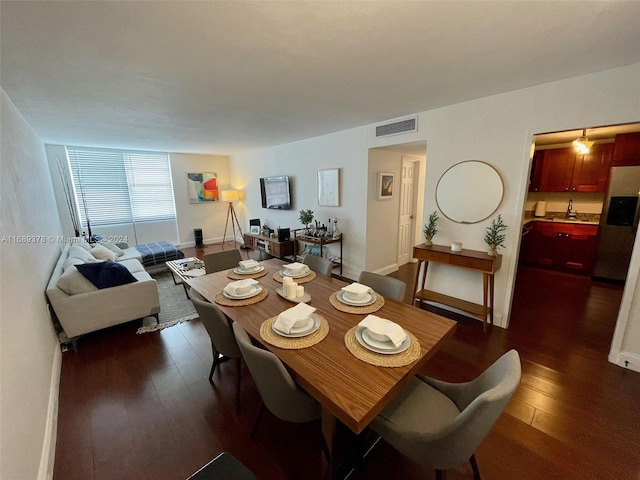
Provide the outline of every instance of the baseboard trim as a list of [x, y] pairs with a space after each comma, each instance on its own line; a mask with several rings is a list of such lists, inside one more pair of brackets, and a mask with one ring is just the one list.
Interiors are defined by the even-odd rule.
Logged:
[[378, 269], [377, 269], [372, 272], [378, 274], [383, 275], [387, 275], [391, 273], [396, 272], [399, 268], [397, 263], [394, 263]]
[[55, 344], [51, 378], [49, 398], [44, 438], [38, 475], [38, 480], [51, 480], [53, 476], [55, 457], [58, 412], [59, 402], [59, 390], [61, 373], [62, 353], [60, 346]]
[[617, 361], [611, 362], [626, 369], [632, 370], [636, 372], [640, 372], [640, 356], [626, 352], [622, 352], [617, 355]]

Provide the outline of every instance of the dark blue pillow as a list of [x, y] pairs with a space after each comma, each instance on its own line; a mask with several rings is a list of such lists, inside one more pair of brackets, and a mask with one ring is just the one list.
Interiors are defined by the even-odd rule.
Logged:
[[77, 270], [99, 289], [107, 288], [126, 284], [138, 281], [129, 271], [125, 266], [116, 262], [108, 261], [100, 262], [87, 263], [76, 265]]

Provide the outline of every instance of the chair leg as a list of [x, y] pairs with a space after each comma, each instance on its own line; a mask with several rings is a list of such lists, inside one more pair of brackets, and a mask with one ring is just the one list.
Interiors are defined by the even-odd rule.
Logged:
[[212, 342], [212, 352], [213, 358], [212, 365], [209, 376], [209, 381], [212, 382], [213, 376], [216, 368], [219, 362], [219, 354], [216, 348]]
[[437, 470], [436, 468], [436, 480], [446, 480], [446, 471], [444, 470]]
[[257, 432], [257, 429], [260, 422], [263, 416], [266, 407], [265, 406], [264, 402], [261, 402], [260, 410], [259, 411], [258, 416], [255, 423], [254, 424], [250, 437], [252, 439], [254, 439]]
[[237, 362], [236, 385], [236, 413], [239, 414], [240, 410], [240, 395], [241, 377], [242, 363], [242, 359], [238, 357]]
[[327, 463], [331, 464], [331, 454], [329, 450], [328, 446], [324, 437], [325, 436], [321, 434], [321, 446], [326, 459]]
[[469, 461], [473, 470], [474, 476], [474, 480], [481, 480], [481, 478], [477, 463], [475, 458], [475, 454], [474, 454], [470, 457]]

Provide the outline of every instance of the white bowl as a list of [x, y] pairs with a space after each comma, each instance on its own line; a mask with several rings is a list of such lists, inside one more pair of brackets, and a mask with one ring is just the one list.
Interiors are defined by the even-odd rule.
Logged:
[[343, 293], [343, 298], [344, 296], [347, 300], [354, 301], [361, 301], [365, 299], [368, 292], [358, 293], [357, 293], [345, 291]]
[[367, 332], [370, 337], [374, 340], [380, 342], [386, 342], [390, 340], [390, 339], [386, 334], [382, 334], [376, 333], [369, 329], [367, 329]]
[[244, 295], [250, 293], [253, 289], [254, 288], [253, 285], [249, 285], [249, 286], [237, 288], [235, 290], [235, 295], [239, 296], [240, 295]]
[[298, 275], [304, 273], [306, 270], [306, 266], [302, 266], [302, 267], [295, 268], [291, 268], [285, 267], [285, 274], [290, 275]]

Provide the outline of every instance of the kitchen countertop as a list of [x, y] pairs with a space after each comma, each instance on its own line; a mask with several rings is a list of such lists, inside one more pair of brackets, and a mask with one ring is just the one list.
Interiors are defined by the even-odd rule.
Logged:
[[568, 219], [565, 212], [549, 212], [543, 217], [535, 217], [532, 212], [526, 211], [523, 221], [523, 226], [532, 222], [563, 223], [590, 225], [598, 226], [600, 221], [600, 214], [578, 214], [577, 219]]

